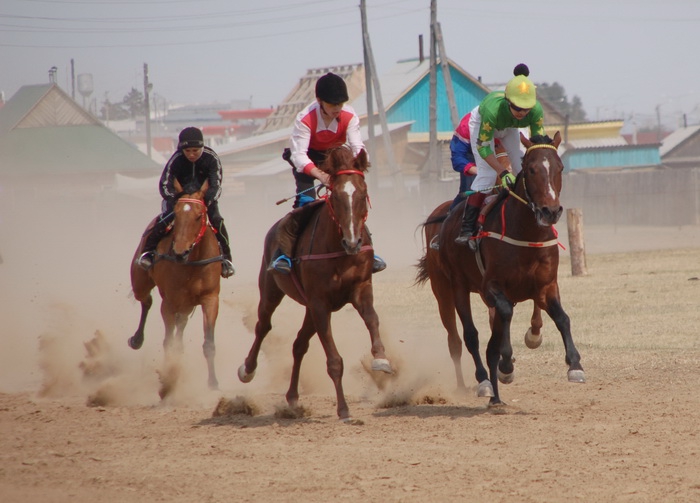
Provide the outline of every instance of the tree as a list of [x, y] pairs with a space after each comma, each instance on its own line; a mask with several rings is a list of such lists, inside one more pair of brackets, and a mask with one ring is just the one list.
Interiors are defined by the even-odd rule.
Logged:
[[582, 122], [586, 121], [586, 113], [583, 107], [581, 99], [577, 96], [574, 96], [570, 104], [568, 100], [564, 88], [556, 82], [552, 84], [544, 83], [537, 84], [537, 92], [538, 96], [544, 99], [549, 103], [560, 113], [564, 116], [569, 116], [570, 122]]
[[138, 116], [145, 116], [145, 108], [144, 95], [139, 91], [135, 88], [132, 88], [130, 92], [123, 98], [122, 103], [125, 109], [128, 110], [130, 118], [134, 119]]

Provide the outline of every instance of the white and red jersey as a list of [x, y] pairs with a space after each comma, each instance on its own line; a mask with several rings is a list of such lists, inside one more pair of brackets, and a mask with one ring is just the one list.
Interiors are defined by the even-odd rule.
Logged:
[[361, 136], [359, 118], [353, 109], [348, 105], [344, 105], [337, 119], [333, 120], [327, 127], [322, 119], [320, 104], [316, 101], [303, 110], [296, 116], [290, 141], [291, 161], [298, 172], [308, 174], [315, 165], [308, 154], [309, 149], [321, 152], [344, 145], [349, 146], [355, 156], [365, 147]]

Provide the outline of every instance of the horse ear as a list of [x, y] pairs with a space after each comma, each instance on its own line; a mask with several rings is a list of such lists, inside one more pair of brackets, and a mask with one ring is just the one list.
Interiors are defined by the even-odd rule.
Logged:
[[553, 140], [552, 141], [552, 145], [557, 148], [558, 148], [560, 144], [562, 139], [559, 131], [557, 131], [554, 136]]
[[175, 178], [174, 181], [174, 185], [175, 191], [176, 193], [180, 193], [183, 192], [183, 188], [177, 178]]
[[521, 142], [526, 149], [531, 147], [532, 146], [532, 142], [521, 132], [520, 133], [520, 138]]
[[368, 157], [367, 153], [365, 149], [361, 149], [355, 158], [354, 163], [356, 168], [362, 171], [366, 171], [368, 168]]

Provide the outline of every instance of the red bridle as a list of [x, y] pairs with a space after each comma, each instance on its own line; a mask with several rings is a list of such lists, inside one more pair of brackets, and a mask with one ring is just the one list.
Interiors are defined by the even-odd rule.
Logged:
[[178, 199], [178, 202], [189, 203], [200, 205], [204, 207], [204, 210], [201, 216], [201, 225], [200, 230], [193, 244], [190, 249], [197, 245], [203, 237], [205, 233], [208, 219], [207, 218], [206, 204], [200, 199], [188, 198], [182, 198]]

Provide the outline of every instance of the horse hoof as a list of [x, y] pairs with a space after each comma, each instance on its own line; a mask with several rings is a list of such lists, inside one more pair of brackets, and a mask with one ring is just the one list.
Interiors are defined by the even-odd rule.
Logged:
[[143, 343], [143, 339], [137, 339], [136, 336], [132, 337], [128, 339], [128, 344], [132, 349], [137, 350], [141, 348]]
[[477, 397], [493, 397], [495, 396], [491, 382], [488, 380], [484, 380], [479, 383], [477, 390]]
[[525, 344], [529, 349], [534, 349], [538, 348], [541, 344], [543, 339], [542, 334], [536, 335], [532, 334], [532, 328], [529, 328], [526, 333], [524, 338]]
[[255, 371], [254, 371], [249, 374], [247, 373], [245, 368], [245, 364], [244, 364], [239, 367], [238, 372], [238, 376], [240, 381], [244, 383], [248, 383], [252, 381], [255, 375]]
[[584, 371], [582, 370], [569, 370], [568, 373], [568, 380], [569, 382], [580, 383], [586, 383]]
[[390, 363], [388, 359], [375, 359], [372, 361], [371, 368], [374, 371], [381, 371], [388, 374], [393, 374]]
[[503, 384], [511, 384], [514, 380], [514, 372], [512, 372], [508, 374], [502, 373], [499, 368], [497, 372], [499, 382]]

